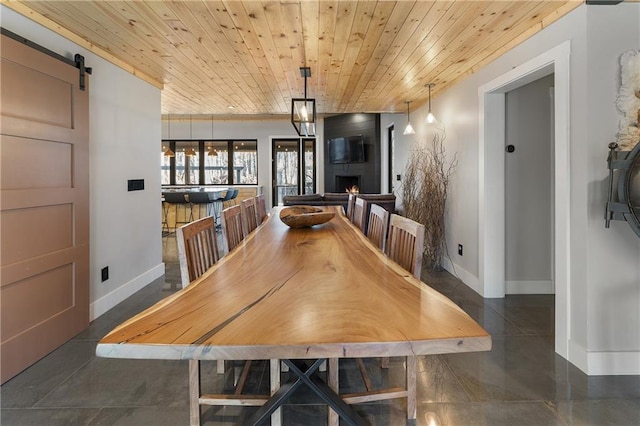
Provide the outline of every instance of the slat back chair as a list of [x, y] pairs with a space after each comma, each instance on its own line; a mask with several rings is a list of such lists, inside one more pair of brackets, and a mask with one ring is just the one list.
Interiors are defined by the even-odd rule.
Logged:
[[257, 228], [257, 216], [256, 201], [255, 196], [241, 201], [241, 205], [243, 225], [243, 230], [244, 238]]
[[192, 281], [204, 274], [219, 258], [219, 251], [217, 243], [215, 228], [215, 222], [214, 217], [210, 216], [192, 222], [177, 229], [177, 243], [181, 275], [182, 287], [184, 288]]
[[349, 193], [347, 205], [347, 208], [346, 215], [350, 222], [352, 220], [354, 207], [355, 203], [355, 196], [353, 193]]
[[224, 209], [222, 213], [222, 225], [224, 238], [227, 246], [227, 251], [230, 252], [244, 239], [241, 207], [240, 205], [236, 205]]
[[257, 223], [258, 225], [262, 224], [267, 217], [266, 200], [265, 202], [264, 194], [261, 194], [256, 196], [256, 213]]
[[[219, 260], [219, 252], [216, 239], [215, 226], [215, 221], [213, 217], [205, 217], [177, 229], [177, 240], [183, 289], [202, 275]], [[234, 394], [203, 394], [201, 390], [201, 366], [199, 360], [189, 360], [189, 391], [191, 395], [190, 418], [190, 425], [200, 425], [200, 405], [220, 406], [229, 405], [246, 405], [259, 406], [266, 403], [270, 395], [262, 394], [243, 394], [244, 389], [253, 361], [245, 361], [239, 377], [235, 385]], [[278, 389], [280, 381], [280, 371], [279, 360], [270, 360], [270, 371], [271, 393]], [[272, 416], [272, 424], [280, 425], [281, 421], [281, 410], [277, 410]], [[222, 374], [226, 373], [224, 360], [217, 360], [217, 373]], [[238, 213], [229, 217], [236, 224], [235, 218], [240, 216], [240, 206], [234, 206]], [[231, 220], [225, 223], [230, 224]]]
[[389, 212], [382, 207], [376, 204], [371, 204], [366, 234], [369, 240], [373, 242], [380, 250], [384, 252], [389, 223]]
[[416, 278], [420, 279], [422, 267], [422, 259], [424, 243], [425, 226], [412, 220], [395, 214], [390, 214], [389, 232], [385, 251], [388, 257], [392, 259], [402, 267], [413, 274]]
[[[394, 214], [389, 214], [389, 233], [386, 245], [386, 252], [389, 257], [405, 269], [412, 272], [416, 277], [420, 277], [424, 235], [424, 226], [414, 221]], [[364, 362], [361, 358], [355, 358], [366, 389], [365, 392], [347, 394], [339, 393], [346, 403], [368, 402], [405, 397], [407, 398], [407, 419], [416, 419], [416, 374], [416, 356], [406, 356], [406, 387], [392, 387], [384, 389], [376, 389], [373, 385]], [[328, 385], [339, 392], [339, 360], [332, 357], [329, 361], [328, 378]], [[333, 426], [338, 424], [338, 418], [330, 411], [328, 424]], [[387, 369], [389, 362], [388, 358], [382, 358], [381, 366]], [[370, 217], [374, 217], [377, 205], [372, 204]]]
[[359, 197], [356, 197], [353, 212], [352, 223], [358, 227], [365, 234], [367, 203], [367, 201]]
[[[215, 221], [213, 217], [207, 217], [192, 222], [181, 227], [176, 230], [177, 245], [181, 276], [182, 287], [186, 288], [190, 283], [198, 278], [202, 275], [219, 260], [220, 256], [217, 241], [215, 229]], [[218, 373], [224, 373], [224, 361], [218, 361]]]

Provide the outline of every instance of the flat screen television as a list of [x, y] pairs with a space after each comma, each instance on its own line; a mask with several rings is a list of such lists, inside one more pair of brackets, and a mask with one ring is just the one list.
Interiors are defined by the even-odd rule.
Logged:
[[329, 141], [329, 162], [332, 164], [358, 163], [365, 162], [365, 153], [364, 140], [361, 134], [356, 136], [342, 137], [331, 139]]

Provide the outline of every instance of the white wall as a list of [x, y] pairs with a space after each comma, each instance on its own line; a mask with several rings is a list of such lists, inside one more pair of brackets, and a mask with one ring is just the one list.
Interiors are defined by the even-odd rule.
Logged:
[[[604, 229], [603, 211], [606, 198], [607, 158], [607, 144], [614, 140], [618, 125], [618, 118], [614, 103], [619, 82], [619, 57], [624, 51], [640, 48], [640, 3], [623, 3], [615, 6], [581, 6], [433, 100], [432, 109], [447, 131], [447, 152], [457, 152], [459, 163], [452, 181], [448, 208], [447, 239], [449, 247], [462, 242], [466, 248], [463, 258], [450, 252], [458, 274], [471, 288], [476, 288], [479, 274], [478, 218], [479, 122], [479, 87], [566, 41], [571, 42], [570, 65], [570, 254], [569, 315], [568, 319], [569, 347], [568, 359], [589, 374], [640, 374], [640, 241], [625, 222], [614, 222], [610, 229]], [[398, 143], [408, 145], [427, 136], [425, 121], [426, 111], [425, 107], [411, 113], [417, 135], [408, 138], [397, 132]], [[398, 170], [403, 169], [406, 160], [398, 157]]]
[[[93, 74], [89, 76], [90, 150], [90, 284], [91, 320], [95, 318], [163, 274], [161, 231], [160, 183], [158, 142], [160, 138], [160, 90], [137, 78], [67, 40], [1, 5], [1, 26], [70, 59], [77, 53], [84, 55], [86, 66], [93, 68]], [[145, 191], [127, 192], [127, 179], [145, 179]], [[109, 266], [110, 278], [101, 283], [101, 268]]]
[[[213, 129], [210, 120], [202, 119], [189, 121], [187, 117], [182, 116], [170, 119], [170, 129], [168, 120], [162, 120], [162, 139], [176, 139], [180, 138], [189, 139], [256, 139], [258, 143], [258, 185], [263, 187], [267, 206], [271, 205], [272, 188], [271, 183], [271, 140], [275, 138], [299, 138], [291, 122], [289, 117], [270, 120], [213, 120]], [[317, 126], [316, 151], [317, 149], [316, 184], [317, 192], [322, 193], [324, 189], [324, 170], [322, 166], [324, 158], [323, 141], [323, 120], [319, 119]], [[160, 139], [156, 144], [158, 152], [160, 151]]]

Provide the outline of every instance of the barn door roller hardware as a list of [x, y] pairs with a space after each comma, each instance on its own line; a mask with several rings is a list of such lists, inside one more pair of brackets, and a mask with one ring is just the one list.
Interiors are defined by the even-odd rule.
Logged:
[[586, 4], [589, 5], [616, 5], [620, 3], [624, 0], [586, 0]]
[[79, 69], [79, 88], [84, 91], [86, 87], [86, 82], [85, 80], [86, 74], [92, 74], [92, 68], [85, 66], [83, 55], [76, 54], [73, 61], [38, 44], [33, 42], [10, 31], [3, 27], [0, 30], [1, 34], [26, 45], [65, 63]]

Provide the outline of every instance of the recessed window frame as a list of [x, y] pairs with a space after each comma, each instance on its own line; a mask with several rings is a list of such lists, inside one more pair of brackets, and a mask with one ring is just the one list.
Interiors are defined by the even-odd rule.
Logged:
[[[163, 139], [161, 142], [161, 148], [167, 146], [176, 154], [176, 142], [189, 142], [195, 144], [199, 144], [197, 150], [199, 154], [199, 166], [198, 183], [190, 183], [191, 186], [223, 186], [227, 185], [240, 186], [253, 186], [258, 185], [258, 178], [259, 174], [258, 167], [258, 143], [257, 139], [211, 139], [192, 140], [180, 138], [182, 139]], [[219, 184], [209, 184], [205, 183], [205, 157], [207, 154], [206, 145], [211, 143], [227, 143], [227, 148], [228, 182]], [[243, 183], [235, 182], [236, 178], [234, 171], [234, 143], [255, 143], [256, 163], [256, 183]], [[170, 157], [169, 184], [163, 183], [163, 185], [176, 185], [176, 162], [175, 157]]]

